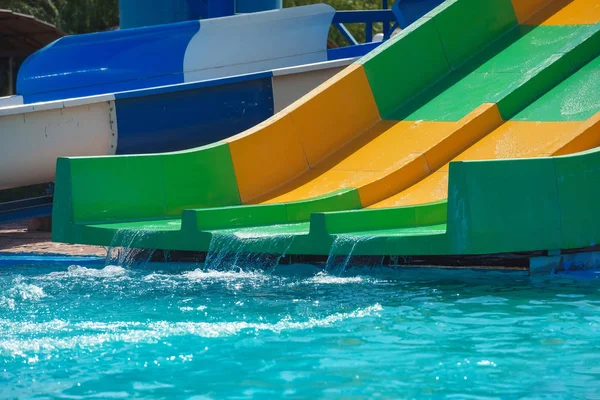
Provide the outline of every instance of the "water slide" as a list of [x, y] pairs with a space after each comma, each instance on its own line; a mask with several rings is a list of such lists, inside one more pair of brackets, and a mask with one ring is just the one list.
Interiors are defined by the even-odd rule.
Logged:
[[55, 241], [104, 245], [125, 244], [136, 247], [208, 252], [213, 238], [225, 235], [250, 239], [246, 251], [266, 252], [264, 237], [287, 239], [270, 243], [269, 251], [302, 255], [328, 255], [334, 247], [336, 254], [375, 255], [467, 255], [530, 252], [593, 247], [600, 239], [600, 217], [594, 204], [600, 194], [600, 107], [600, 0], [448, 0], [401, 33], [263, 123], [213, 145], [169, 154], [96, 158], [60, 158], [52, 235]]
[[238, 133], [263, 121], [332, 76], [376, 44], [327, 50], [327, 37], [336, 10], [323, 4], [309, 6], [212, 19], [64, 37], [30, 56], [20, 68], [17, 84], [18, 95], [0, 99], [0, 137], [4, 145], [0, 151], [0, 190], [53, 181], [57, 156], [133, 154], [180, 150], [214, 142]]

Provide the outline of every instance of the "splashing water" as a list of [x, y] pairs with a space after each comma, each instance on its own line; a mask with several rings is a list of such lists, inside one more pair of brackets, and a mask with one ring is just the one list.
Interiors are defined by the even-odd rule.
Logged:
[[153, 234], [153, 231], [130, 229], [119, 229], [114, 235], [110, 245], [107, 250], [107, 254], [105, 266], [114, 265], [131, 266], [135, 263], [139, 263], [143, 264], [148, 262], [154, 251], [146, 249], [139, 248], [139, 244], [148, 236]]
[[[232, 233], [230, 234], [214, 234], [211, 240], [205, 263], [205, 267], [210, 270], [229, 269], [259, 269], [263, 270], [271, 268], [279, 264], [279, 261], [285, 256], [295, 238], [291, 235], [259, 235]], [[262, 250], [259, 253], [254, 250], [258, 248]]]
[[221, 398], [278, 397], [327, 398], [353, 397], [466, 398], [597, 398], [600, 394], [600, 274], [593, 272], [576, 275], [567, 274], [534, 279], [515, 273], [391, 269], [375, 273], [354, 263], [340, 275], [301, 265], [279, 266], [268, 265], [269, 273], [259, 269], [195, 266], [180, 271], [165, 263], [138, 269], [112, 265], [98, 267], [15, 266], [0, 272], [0, 398], [66, 397], [71, 398]]
[[[346, 235], [336, 236], [330, 250], [326, 263], [325, 269], [326, 271], [337, 275], [342, 274], [349, 268], [355, 249], [363, 243], [372, 239], [374, 237], [362, 235], [360, 236]], [[340, 257], [338, 254], [346, 254]]]

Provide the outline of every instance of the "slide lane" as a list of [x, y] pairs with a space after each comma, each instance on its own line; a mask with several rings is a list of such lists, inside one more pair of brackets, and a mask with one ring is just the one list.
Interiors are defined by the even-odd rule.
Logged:
[[[267, 204], [305, 200], [312, 197], [321, 196], [340, 188], [358, 188], [362, 206], [368, 206], [381, 200], [388, 194], [400, 191], [428, 176], [440, 168], [447, 170], [447, 163], [462, 151], [504, 123], [498, 109], [505, 115], [513, 114], [526, 106], [529, 100], [548, 90], [563, 77], [568, 75], [579, 62], [579, 50], [597, 38], [597, 26], [564, 29], [517, 27], [485, 51], [487, 61], [476, 60], [443, 80], [427, 92], [395, 111], [396, 115], [406, 113], [406, 109], [416, 109], [404, 120], [383, 120], [323, 162], [312, 167], [306, 173], [254, 202]], [[414, 106], [424, 98], [432, 98], [421, 107]], [[430, 96], [441, 87], [447, 88], [436, 97]], [[534, 56], [536, 63], [530, 62]], [[456, 81], [457, 75], [463, 78]], [[506, 44], [508, 38], [512, 43]]]
[[[457, 161], [544, 157], [568, 154], [600, 146], [600, 56], [582, 68], [538, 100], [452, 160]], [[447, 197], [449, 162], [434, 173], [418, 183], [403, 191], [371, 206], [373, 208], [381, 208], [414, 205], [443, 200]]]
[[[469, 0], [447, 1], [407, 29], [403, 33], [362, 59], [270, 120], [228, 140], [242, 203], [251, 204], [302, 200], [327, 193], [334, 188], [352, 187], [362, 180], [378, 179], [387, 170], [403, 166], [395, 158], [411, 157], [411, 152], [420, 153], [418, 146], [408, 149], [396, 148], [394, 153], [385, 148], [382, 160], [375, 164], [363, 164], [368, 152], [382, 152], [381, 144], [376, 144], [360, 148], [376, 139], [383, 144], [388, 138], [393, 146], [402, 146], [403, 135], [413, 126], [422, 131], [437, 130], [440, 134], [421, 138], [425, 149], [457, 130], [462, 125], [457, 122], [486, 102], [482, 101], [455, 120], [432, 124], [432, 129], [418, 128], [429, 124], [428, 120], [418, 124], [389, 117], [390, 112], [407, 103], [416, 95], [450, 74], [483, 48], [517, 24], [510, 0], [495, 0], [487, 4]], [[416, 142], [417, 136], [411, 132], [412, 141]], [[476, 13], [479, 19], [469, 18]], [[406, 76], [419, 77], [407, 80]]]

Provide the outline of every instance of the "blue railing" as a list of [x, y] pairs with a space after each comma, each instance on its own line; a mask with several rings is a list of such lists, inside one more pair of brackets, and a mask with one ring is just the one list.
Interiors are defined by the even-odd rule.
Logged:
[[[365, 42], [371, 42], [373, 39], [373, 24], [379, 22], [383, 23], [383, 28], [384, 40], [387, 40], [393, 30], [397, 25], [397, 20], [392, 10], [381, 9], [381, 10], [340, 11], [337, 11], [333, 19], [333, 24], [348, 41], [352, 45], [358, 45], [358, 42], [343, 24], [348, 23], [365, 23]], [[394, 23], [392, 29], [390, 29], [390, 23]]]
[[[373, 39], [373, 23], [383, 23], [383, 41], [388, 39], [397, 27], [404, 28], [445, 0], [396, 0], [390, 10], [390, 0], [381, 0], [381, 9], [375, 10], [337, 11], [333, 20], [333, 24], [351, 46], [360, 44], [344, 24], [357, 23], [365, 24], [365, 42], [370, 43]], [[236, 12], [236, 0], [187, 0], [192, 12], [200, 18], [211, 18], [232, 15]]]
[[382, 0], [381, 10], [337, 11], [333, 20], [333, 24], [348, 41], [350, 45], [358, 45], [359, 43], [348, 30], [344, 24], [349, 23], [365, 23], [365, 43], [373, 42], [373, 23], [383, 23], [383, 41], [389, 39], [393, 31], [399, 27], [403, 29], [443, 2], [444, 0], [396, 0], [390, 10], [388, 0]]

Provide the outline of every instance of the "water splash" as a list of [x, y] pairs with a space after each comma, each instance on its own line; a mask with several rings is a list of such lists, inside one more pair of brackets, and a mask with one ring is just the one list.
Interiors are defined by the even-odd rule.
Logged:
[[67, 271], [57, 271], [37, 277], [36, 279], [41, 280], [55, 281], [76, 278], [88, 278], [92, 279], [101, 278], [121, 278], [127, 276], [127, 270], [120, 266], [112, 265], [108, 265], [101, 269], [83, 267], [83, 266], [72, 265], [68, 267]]
[[107, 254], [105, 262], [105, 266], [115, 265], [120, 266], [129, 267], [136, 263], [146, 264], [152, 256], [154, 250], [140, 248], [139, 246], [149, 235], [153, 234], [153, 231], [133, 229], [119, 229], [114, 235], [110, 245], [107, 250]]
[[335, 276], [329, 275], [324, 271], [318, 273], [314, 276], [302, 282], [308, 284], [342, 285], [356, 283], [361, 283], [365, 281], [365, 278], [360, 276], [346, 277]]
[[[215, 271], [222, 270], [263, 269], [270, 269], [278, 264], [286, 254], [292, 244], [294, 239], [294, 235], [272, 235], [258, 234], [254, 235], [246, 232], [244, 233], [213, 234], [206, 257], [205, 264], [205, 270], [210, 270]], [[255, 251], [260, 248], [260, 252]]]
[[269, 279], [269, 276], [263, 273], [257, 272], [231, 271], [203, 270], [199, 269], [187, 272], [183, 272], [182, 276], [192, 281], [202, 281], [215, 282], [220, 281], [225, 282], [245, 280], [246, 281], [250, 281], [261, 282]]
[[37, 285], [25, 282], [22, 276], [17, 276], [12, 282], [12, 286], [2, 293], [3, 294], [0, 298], [0, 309], [5, 308], [3, 309], [15, 310], [18, 304], [26, 302], [36, 302], [48, 296], [41, 287]]
[[[326, 262], [325, 269], [326, 272], [334, 275], [342, 275], [348, 268], [352, 259], [356, 247], [362, 243], [366, 242], [373, 238], [373, 236], [364, 236], [342, 235], [340, 236], [336, 236], [332, 245]], [[339, 255], [345, 253], [345, 255]]]
[[16, 299], [34, 301], [40, 300], [41, 298], [46, 297], [46, 295], [42, 288], [36, 285], [19, 282], [13, 287], [6, 292], [11, 298]]

